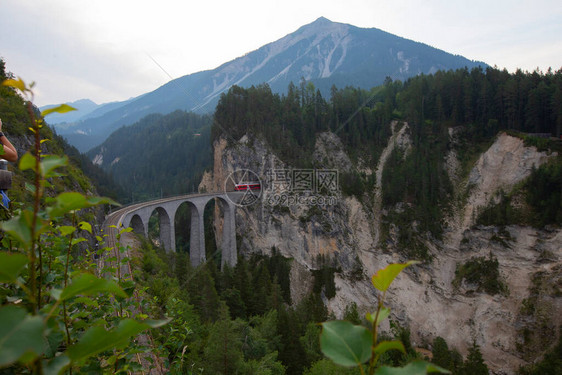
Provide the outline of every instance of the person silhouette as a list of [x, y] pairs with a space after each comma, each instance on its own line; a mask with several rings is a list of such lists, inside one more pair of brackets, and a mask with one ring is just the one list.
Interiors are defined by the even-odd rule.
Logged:
[[0, 141], [3, 145], [4, 153], [0, 154], [0, 158], [1, 157], [11, 162], [13, 162], [17, 161], [18, 157], [17, 151], [2, 131], [2, 121], [0, 117]]
[[[15, 148], [2, 131], [2, 121], [0, 117], [0, 141], [2, 145], [3, 152], [0, 152], [0, 160], [3, 162], [1, 166], [3, 170], [7, 168], [4, 163], [8, 163], [5, 161], [16, 162], [18, 158], [17, 150]], [[4, 211], [8, 212], [10, 200], [7, 195], [4, 189], [8, 189], [11, 184], [11, 173], [6, 171], [2, 171], [3, 174], [4, 172], [7, 176], [2, 175], [2, 183], [4, 186], [4, 181], [6, 178], [6, 186], [0, 189], [0, 198], [2, 206], [7, 210]], [[5, 216], [4, 214], [0, 214], [1, 217]]]

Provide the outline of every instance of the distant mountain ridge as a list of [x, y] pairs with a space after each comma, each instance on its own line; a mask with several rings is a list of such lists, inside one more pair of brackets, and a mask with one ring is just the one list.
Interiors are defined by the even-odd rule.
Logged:
[[[65, 103], [76, 109], [76, 111], [73, 111], [62, 114], [58, 113], [52, 113], [49, 117], [48, 121], [50, 125], [54, 125], [66, 123], [71, 123], [80, 120], [84, 116], [92, 112], [98, 108], [104, 105], [99, 105], [89, 99], [81, 99], [76, 101]], [[52, 105], [46, 105], [39, 108], [41, 111], [52, 108], [56, 107], [58, 105], [54, 104]]]
[[303, 79], [312, 82], [327, 97], [332, 84], [341, 87], [349, 85], [368, 88], [381, 84], [387, 76], [395, 80], [403, 80], [422, 73], [430, 74], [436, 71], [487, 65], [485, 63], [472, 61], [460, 56], [456, 56], [424, 44], [399, 37], [375, 28], [360, 28], [346, 24], [333, 22], [322, 17], [315, 21], [278, 40], [211, 70], [203, 71], [177, 78], [151, 92], [130, 100], [122, 105], [113, 104], [117, 107], [98, 116], [86, 119], [59, 132], [83, 152], [103, 142], [111, 132], [124, 125], [132, 124], [150, 113], [169, 113], [179, 109], [201, 113], [211, 112], [218, 101], [219, 97], [233, 85], [245, 87], [266, 83], [277, 93], [285, 92], [290, 82], [297, 84]]
[[[92, 118], [100, 117], [106, 113], [125, 105], [131, 101], [140, 97], [141, 96], [124, 101], [120, 101], [98, 104], [89, 99], [82, 99], [72, 102], [64, 103], [76, 109], [72, 111], [64, 113], [53, 113], [49, 115], [48, 122], [51, 125], [58, 131], [74, 126], [76, 122], [80, 122]], [[57, 104], [50, 105], [46, 105], [39, 108], [41, 111], [59, 106]]]

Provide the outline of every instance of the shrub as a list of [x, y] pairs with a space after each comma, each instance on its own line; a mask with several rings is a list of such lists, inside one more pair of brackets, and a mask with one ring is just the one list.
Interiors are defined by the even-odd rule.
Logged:
[[457, 265], [453, 282], [455, 288], [459, 287], [463, 280], [470, 284], [473, 284], [477, 286], [477, 291], [483, 291], [491, 295], [500, 294], [506, 294], [508, 291], [506, 286], [501, 279], [499, 269], [499, 261], [490, 254], [489, 258], [481, 257], [473, 257], [462, 265]]

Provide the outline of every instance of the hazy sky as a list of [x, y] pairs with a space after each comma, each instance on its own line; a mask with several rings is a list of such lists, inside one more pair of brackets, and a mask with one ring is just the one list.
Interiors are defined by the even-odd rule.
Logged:
[[98, 103], [127, 99], [153, 90], [174, 78], [203, 70], [211, 69], [284, 36], [322, 16], [334, 21], [369, 28], [373, 27], [453, 53], [513, 71], [518, 68], [530, 71], [539, 68], [545, 72], [550, 66], [555, 70], [562, 68], [562, 0], [519, 1], [515, 0], [359, 0], [285, 0], [279, 1], [257, 0], [220, 1], [158, 0], [147, 1], [101, 0], [0, 0], [0, 56], [5, 59], [8, 70], [28, 81], [36, 81], [35, 100], [36, 105], [54, 104], [88, 98]]

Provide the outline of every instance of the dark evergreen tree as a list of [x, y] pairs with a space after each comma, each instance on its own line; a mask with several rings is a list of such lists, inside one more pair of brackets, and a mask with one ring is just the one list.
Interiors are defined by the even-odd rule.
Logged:
[[238, 318], [243, 319], [247, 319], [246, 310], [246, 306], [240, 295], [240, 291], [236, 289], [230, 288], [225, 290], [221, 294], [221, 299], [225, 301], [229, 309], [231, 319], [236, 319]]
[[445, 340], [441, 337], [436, 337], [433, 342], [432, 347], [432, 363], [440, 366], [446, 369], [452, 370], [452, 356], [447, 344]]
[[527, 197], [528, 203], [532, 205], [535, 210], [538, 226], [542, 226], [549, 224], [562, 223], [562, 163], [549, 163], [533, 170], [526, 185], [528, 193]]
[[306, 354], [306, 361], [311, 364], [323, 358], [323, 355], [320, 348], [320, 342], [319, 338], [321, 333], [321, 327], [319, 324], [311, 322], [306, 327], [304, 335], [300, 337], [300, 341], [303, 348]]
[[243, 257], [239, 255], [237, 263], [234, 269], [234, 286], [240, 293], [241, 298], [244, 303], [249, 302], [252, 297], [253, 289], [251, 285], [251, 278], [248, 265], [248, 261]]
[[281, 287], [277, 281], [277, 277], [275, 275], [270, 289], [270, 293], [267, 298], [267, 309], [272, 310], [278, 310], [288, 301], [285, 301], [283, 291]]
[[520, 369], [519, 374], [522, 375], [557, 375], [562, 373], [562, 336], [559, 329], [559, 334], [558, 343], [545, 354], [541, 361], [535, 364], [530, 365]]
[[297, 375], [302, 374], [303, 369], [307, 367], [307, 358], [306, 353], [301, 343], [300, 338], [303, 334], [302, 327], [302, 322], [296, 317], [294, 312], [289, 308], [282, 308], [277, 312], [279, 313], [278, 322], [278, 330], [281, 334], [281, 340], [279, 352], [279, 358], [286, 367], [286, 371], [287, 375]]
[[239, 321], [233, 321], [228, 318], [228, 314], [224, 308], [220, 317], [210, 328], [209, 332], [208, 343], [204, 349], [203, 364], [203, 368], [211, 374], [236, 374], [243, 365], [244, 361], [242, 347], [243, 342], [241, 332], [241, 325]]
[[271, 255], [269, 258], [268, 265], [269, 273], [275, 280], [279, 285], [282, 291], [283, 298], [286, 303], [291, 303], [290, 286], [290, 278], [291, 260], [284, 257], [273, 247]]
[[474, 341], [470, 348], [466, 359], [462, 368], [461, 375], [488, 375], [489, 371], [487, 366], [484, 362], [479, 346]]
[[192, 272], [191, 270], [191, 266], [189, 258], [189, 254], [179, 252], [175, 254], [175, 263], [174, 261], [175, 266], [174, 268], [176, 277], [178, 281], [180, 286], [184, 287], [188, 280], [188, 274]]
[[252, 281], [253, 291], [252, 296], [248, 302], [248, 315], [263, 315], [266, 311], [271, 289], [271, 277], [265, 262], [260, 262], [252, 267], [253, 271], [253, 276]]
[[343, 320], [346, 320], [356, 325], [358, 325], [362, 324], [362, 322], [357, 309], [357, 305], [355, 302], [351, 302], [353, 303], [347, 305], [344, 312]]
[[215, 322], [219, 317], [220, 307], [221, 305], [219, 297], [214, 286], [214, 281], [206, 264], [205, 264], [193, 270], [187, 283], [187, 288], [189, 295], [190, 302], [198, 313], [201, 318], [204, 322]]

